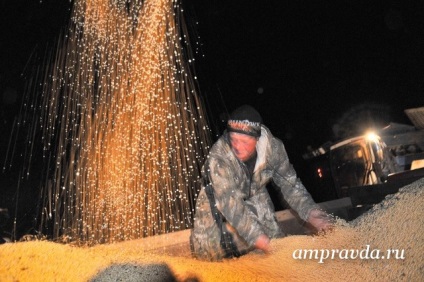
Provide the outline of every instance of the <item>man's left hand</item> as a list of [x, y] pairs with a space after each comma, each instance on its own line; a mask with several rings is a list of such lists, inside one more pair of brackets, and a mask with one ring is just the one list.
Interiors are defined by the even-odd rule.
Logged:
[[315, 209], [310, 212], [309, 216], [308, 221], [318, 232], [325, 232], [330, 230], [333, 228], [333, 224], [331, 219], [329, 215], [323, 211], [316, 209]]

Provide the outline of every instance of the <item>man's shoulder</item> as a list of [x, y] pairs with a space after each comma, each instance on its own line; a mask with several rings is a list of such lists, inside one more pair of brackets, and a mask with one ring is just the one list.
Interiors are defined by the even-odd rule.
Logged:
[[227, 154], [230, 149], [229, 145], [227, 143], [223, 137], [222, 135], [212, 146], [208, 154], [208, 155], [207, 159], [210, 160], [211, 159], [224, 158]]
[[211, 154], [219, 153], [223, 151], [228, 151], [230, 148], [229, 144], [227, 140], [227, 136], [223, 134], [219, 138], [212, 146], [210, 151], [210, 155]]
[[273, 143], [274, 144], [279, 144], [283, 145], [283, 144], [282, 140], [272, 134], [271, 130], [267, 127], [263, 125], [262, 126], [262, 135], [269, 141], [267, 142], [271, 147]]

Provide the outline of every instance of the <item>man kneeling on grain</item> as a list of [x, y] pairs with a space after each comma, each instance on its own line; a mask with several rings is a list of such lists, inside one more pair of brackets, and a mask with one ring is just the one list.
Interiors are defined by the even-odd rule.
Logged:
[[274, 207], [266, 188], [267, 183], [272, 180], [280, 189], [286, 201], [298, 214], [300, 218], [308, 222], [319, 231], [324, 231], [332, 227], [328, 215], [320, 210], [297, 176], [295, 171], [290, 163], [282, 141], [274, 137], [268, 128], [263, 125], [261, 116], [255, 109], [245, 104], [231, 114], [227, 124], [227, 129], [220, 138], [213, 146], [202, 169], [202, 188], [197, 198], [194, 224], [190, 238], [191, 249], [194, 256], [200, 259], [215, 261], [224, 258], [238, 257], [256, 248], [265, 252], [270, 252], [270, 238], [275, 238], [282, 235], [276, 220]]

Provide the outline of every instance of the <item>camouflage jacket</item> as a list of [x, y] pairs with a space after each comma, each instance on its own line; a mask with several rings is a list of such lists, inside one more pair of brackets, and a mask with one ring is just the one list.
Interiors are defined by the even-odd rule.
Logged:
[[[290, 163], [283, 144], [280, 140], [272, 136], [268, 128], [262, 125], [261, 134], [256, 146], [257, 158], [253, 175], [248, 172], [246, 165], [237, 159], [230, 148], [229, 137], [227, 132], [214, 144], [202, 169], [202, 187], [197, 198], [196, 205], [194, 225], [191, 232], [190, 241], [193, 254], [197, 258], [209, 260], [219, 260], [224, 257], [230, 256], [227, 247], [237, 251], [232, 255], [243, 254], [251, 249], [259, 235], [265, 234], [272, 238], [278, 236], [280, 231], [276, 221], [274, 207], [266, 188], [266, 184], [271, 180], [280, 188], [285, 200], [299, 215], [303, 220], [307, 220], [310, 210], [317, 207], [310, 195], [296, 175], [295, 171]], [[228, 245], [226, 238], [230, 238], [233, 244]]]

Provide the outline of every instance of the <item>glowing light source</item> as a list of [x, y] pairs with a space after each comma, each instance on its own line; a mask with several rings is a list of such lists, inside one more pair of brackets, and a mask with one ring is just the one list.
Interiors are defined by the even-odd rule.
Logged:
[[374, 132], [371, 131], [366, 133], [366, 137], [368, 141], [377, 142], [379, 138], [377, 134]]

